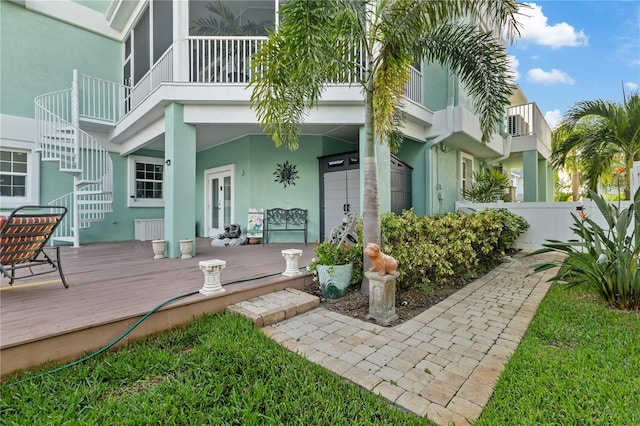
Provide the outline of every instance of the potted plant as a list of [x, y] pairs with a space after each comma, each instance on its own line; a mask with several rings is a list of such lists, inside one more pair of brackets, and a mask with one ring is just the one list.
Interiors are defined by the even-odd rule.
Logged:
[[361, 244], [347, 245], [349, 244], [333, 245], [326, 241], [317, 245], [314, 250], [316, 256], [307, 269], [314, 275], [314, 281], [318, 282], [320, 291], [323, 297], [330, 299], [336, 299], [345, 296], [349, 289], [350, 285], [360, 283], [362, 279], [362, 271], [363, 267], [362, 260], [363, 253]]

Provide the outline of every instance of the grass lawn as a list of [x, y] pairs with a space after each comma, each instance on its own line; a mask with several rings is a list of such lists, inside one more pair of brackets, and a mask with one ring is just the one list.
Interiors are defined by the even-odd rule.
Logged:
[[[54, 374], [18, 383], [2, 383], [1, 424], [132, 424], [167, 424], [264, 425], [288, 424], [311, 425], [400, 425], [425, 424], [426, 420], [394, 408], [380, 398], [303, 359], [271, 341], [248, 321], [238, 315], [209, 315], [186, 327], [117, 350]], [[476, 425], [549, 424], [593, 424], [640, 425], [640, 314], [605, 308], [590, 294], [578, 288], [570, 290], [555, 285], [543, 301], [525, 337], [501, 376], [494, 393]]]
[[265, 336], [249, 321], [237, 315], [210, 315], [183, 329], [169, 332], [143, 342], [139, 342], [54, 374], [12, 385], [3, 383], [0, 418], [0, 424], [35, 425], [77, 424], [82, 425], [104, 424], [123, 425], [163, 424], [168, 425], [271, 425], [288, 424], [311, 425], [425, 425], [425, 420], [390, 406], [384, 399], [350, 383], [278, 345]]
[[640, 425], [640, 314], [620, 311], [603, 306], [594, 295], [579, 288], [568, 290], [563, 286], [552, 287], [540, 306], [528, 332], [501, 375], [495, 391], [476, 425], [536, 424], [571, 425]]

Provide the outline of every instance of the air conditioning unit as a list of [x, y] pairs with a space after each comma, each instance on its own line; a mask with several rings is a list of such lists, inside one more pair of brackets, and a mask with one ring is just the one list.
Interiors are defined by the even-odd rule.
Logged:
[[529, 125], [521, 115], [509, 115], [508, 118], [508, 123], [507, 128], [507, 132], [513, 136], [520, 136], [529, 134]]

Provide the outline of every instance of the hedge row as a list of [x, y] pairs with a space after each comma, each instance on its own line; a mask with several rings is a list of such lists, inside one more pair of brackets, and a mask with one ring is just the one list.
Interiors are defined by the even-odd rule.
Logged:
[[416, 216], [411, 209], [401, 214], [389, 213], [382, 215], [382, 251], [397, 259], [400, 263], [398, 285], [402, 287], [423, 284], [439, 285], [456, 284], [476, 277], [500, 262], [506, 251], [512, 248], [515, 239], [530, 227], [523, 218], [504, 209], [488, 209], [471, 214], [459, 213], [430, 216]]

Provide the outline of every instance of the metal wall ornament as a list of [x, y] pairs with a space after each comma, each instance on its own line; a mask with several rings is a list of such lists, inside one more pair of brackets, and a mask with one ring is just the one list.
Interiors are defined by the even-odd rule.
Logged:
[[285, 189], [289, 185], [295, 185], [295, 180], [299, 178], [298, 173], [296, 169], [296, 165], [288, 163], [287, 161], [281, 164], [277, 164], [276, 169], [273, 174], [275, 177], [274, 182], [283, 184]]

